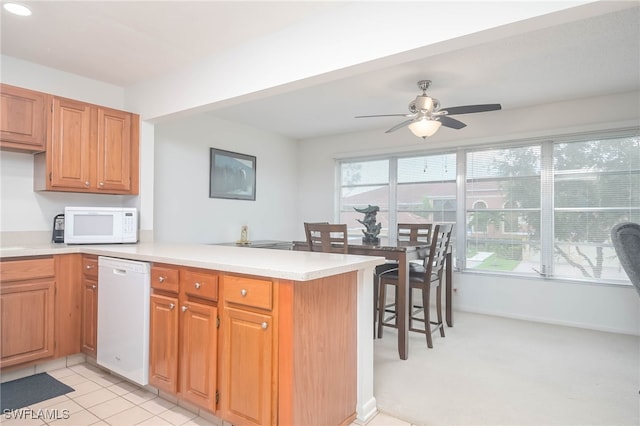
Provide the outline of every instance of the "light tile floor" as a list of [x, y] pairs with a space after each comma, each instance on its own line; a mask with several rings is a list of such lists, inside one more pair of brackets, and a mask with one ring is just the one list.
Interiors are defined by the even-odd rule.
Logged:
[[[73, 392], [26, 407], [11, 414], [3, 412], [0, 418], [1, 426], [40, 426], [44, 425], [61, 426], [77, 426], [100, 425], [123, 426], [135, 425], [158, 426], [227, 426], [228, 424], [209, 413], [192, 406], [176, 400], [171, 401], [170, 396], [165, 399], [150, 391], [132, 384], [89, 364], [83, 363], [46, 372], [51, 376], [73, 388]], [[409, 423], [379, 413], [366, 426], [411, 426]]]

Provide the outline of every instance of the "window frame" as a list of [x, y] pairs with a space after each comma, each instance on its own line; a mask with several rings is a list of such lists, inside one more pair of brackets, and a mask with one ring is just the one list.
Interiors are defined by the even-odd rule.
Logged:
[[[557, 144], [577, 142], [599, 141], [621, 138], [640, 138], [640, 127], [591, 132], [498, 142], [484, 146], [468, 145], [452, 150], [427, 148], [419, 151], [396, 153], [374, 156], [341, 158], [336, 160], [337, 182], [335, 218], [339, 221], [341, 209], [341, 193], [340, 168], [343, 163], [377, 160], [389, 160], [389, 238], [396, 238], [397, 213], [398, 163], [401, 158], [422, 157], [455, 154], [456, 168], [456, 239], [454, 248], [456, 259], [456, 271], [469, 274], [475, 274], [505, 276], [516, 276], [524, 278], [620, 286], [631, 285], [630, 281], [607, 278], [592, 279], [563, 276], [555, 276], [554, 271], [555, 261], [554, 244], [555, 240], [554, 223], [554, 216], [557, 210], [554, 205], [554, 180], [557, 173], [554, 169], [554, 148]], [[516, 212], [536, 210], [540, 215], [540, 258], [539, 270], [533, 269], [536, 273], [530, 274], [495, 271], [483, 271], [466, 268], [466, 247], [467, 241], [466, 228], [467, 216], [473, 209], [467, 209], [466, 188], [466, 169], [467, 155], [471, 152], [490, 149], [507, 149], [540, 145], [540, 197], [539, 208], [525, 208], [519, 207], [495, 209], [497, 211], [511, 211]], [[632, 206], [631, 209], [640, 211], [640, 206]], [[595, 208], [605, 211], [607, 207]], [[564, 206], [563, 210], [572, 209]], [[409, 184], [416, 182], [405, 182]]]

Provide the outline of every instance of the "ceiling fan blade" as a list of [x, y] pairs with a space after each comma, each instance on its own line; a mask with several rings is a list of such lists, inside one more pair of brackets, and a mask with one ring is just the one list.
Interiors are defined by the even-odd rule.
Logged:
[[381, 115], [367, 115], [357, 116], [354, 118], [366, 118], [385, 117], [399, 116], [408, 117], [412, 116], [415, 114], [385, 114]]
[[392, 127], [385, 132], [385, 133], [389, 133], [408, 125], [414, 121], [414, 119], [410, 119], [402, 122]]
[[461, 129], [467, 126], [463, 123], [453, 118], [444, 115], [439, 117], [436, 119], [441, 122], [443, 126], [455, 129]]
[[501, 104], [481, 104], [479, 105], [470, 105], [454, 107], [446, 108], [441, 108], [440, 111], [447, 111], [447, 115], [452, 115], [473, 113], [493, 111], [497, 110], [501, 110]]

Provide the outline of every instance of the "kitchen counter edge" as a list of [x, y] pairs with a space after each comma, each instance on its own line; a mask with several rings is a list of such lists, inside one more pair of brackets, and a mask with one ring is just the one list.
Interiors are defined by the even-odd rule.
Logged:
[[51, 243], [21, 247], [0, 247], [0, 260], [15, 260], [15, 258], [80, 253], [150, 262], [171, 264], [234, 273], [300, 281], [307, 281], [368, 268], [384, 263], [384, 257], [347, 255], [296, 251], [200, 244], [149, 243], [102, 245], [71, 245]]

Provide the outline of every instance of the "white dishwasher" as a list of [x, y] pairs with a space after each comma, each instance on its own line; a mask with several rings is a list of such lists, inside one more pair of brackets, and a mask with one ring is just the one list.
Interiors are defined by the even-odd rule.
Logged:
[[106, 368], [121, 376], [141, 385], [148, 385], [149, 351], [150, 263], [99, 256], [98, 261], [98, 299], [97, 364]]

